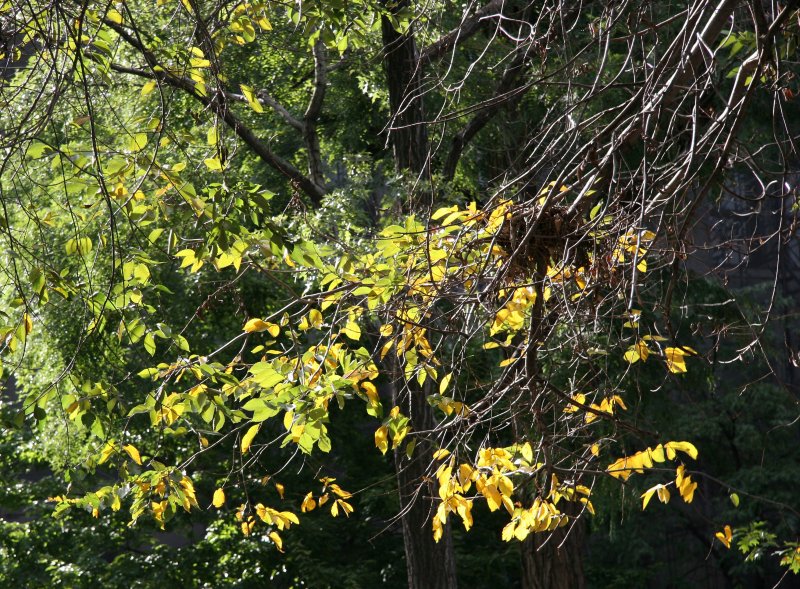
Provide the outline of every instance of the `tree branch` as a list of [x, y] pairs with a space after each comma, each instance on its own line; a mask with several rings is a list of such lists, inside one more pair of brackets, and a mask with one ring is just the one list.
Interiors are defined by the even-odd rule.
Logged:
[[464, 41], [480, 30], [486, 20], [499, 13], [504, 3], [503, 0], [491, 0], [488, 4], [469, 17], [465, 13], [459, 26], [444, 35], [423, 49], [420, 54], [419, 61], [423, 66], [440, 57], [459, 43]]
[[146, 48], [140, 41], [122, 26], [106, 19], [105, 24], [116, 31], [125, 42], [142, 55], [150, 71], [143, 70], [117, 64], [111, 66], [115, 71], [157, 80], [162, 83], [185, 92], [216, 114], [228, 127], [232, 129], [257, 156], [268, 165], [288, 178], [293, 186], [307, 195], [317, 207], [326, 193], [325, 187], [314, 182], [288, 161], [274, 153], [267, 144], [256, 136], [252, 129], [243, 123], [225, 104], [226, 93], [221, 88], [205, 96], [198, 93], [192, 80], [169, 72], [161, 65], [151, 51]]
[[533, 86], [529, 83], [514, 87], [515, 84], [525, 69], [524, 64], [527, 53], [527, 46], [518, 52], [504, 73], [491, 99], [484, 102], [473, 117], [453, 138], [451, 148], [443, 168], [444, 179], [448, 181], [454, 177], [458, 163], [465, 147], [471, 140], [503, 107], [512, 104], [517, 101]]

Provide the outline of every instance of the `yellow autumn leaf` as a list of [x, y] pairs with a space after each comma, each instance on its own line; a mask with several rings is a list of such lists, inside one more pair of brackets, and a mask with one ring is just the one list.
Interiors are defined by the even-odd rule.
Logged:
[[667, 367], [672, 373], [683, 373], [687, 372], [685, 357], [696, 353], [692, 348], [684, 347], [680, 348], [674, 347], [668, 347], [664, 350]]
[[662, 485], [656, 485], [645, 492], [641, 496], [643, 502], [642, 509], [645, 510], [652, 497], [656, 492]]
[[220, 171], [224, 168], [221, 162], [218, 158], [208, 158], [204, 159], [204, 163], [209, 170], [216, 171]]
[[732, 538], [732, 530], [730, 525], [725, 525], [724, 530], [715, 534], [715, 537], [721, 541], [726, 548], [730, 549]]
[[341, 508], [346, 517], [349, 517], [350, 513], [354, 512], [354, 509], [351, 504], [341, 499], [337, 499], [334, 503], [332, 507], [332, 513], [333, 511], [333, 507], [337, 505]]
[[244, 326], [243, 330], [248, 333], [267, 331], [272, 337], [277, 337], [280, 333], [280, 329], [278, 325], [264, 321], [260, 319], [256, 318], [249, 320]]
[[123, 446], [123, 448], [133, 461], [138, 465], [142, 465], [142, 462], [139, 451], [131, 444]]
[[452, 378], [452, 373], [449, 373], [443, 377], [440, 383], [439, 388], [439, 393], [442, 394], [445, 392]]
[[242, 84], [240, 87], [245, 98], [245, 99], [254, 112], [259, 113], [263, 113], [264, 109], [258, 100], [254, 91], [251, 87]]
[[281, 499], [283, 499], [284, 498], [285, 488], [283, 484], [279, 483], [275, 483], [275, 487]]
[[[361, 330], [357, 323], [350, 321], [346, 325], [342, 331], [343, 334], [350, 339], [356, 341], [360, 339], [361, 335]], [[321, 323], [321, 315], [320, 317], [320, 325]]]
[[161, 529], [164, 529], [164, 512], [167, 510], [168, 502], [164, 500], [160, 502], [151, 502], [151, 509], [153, 513], [154, 518], [159, 522]]
[[104, 446], [97, 464], [102, 464], [107, 461], [110, 456], [114, 453], [116, 449], [116, 444], [112, 441], [108, 441]]
[[450, 451], [446, 449], [437, 449], [433, 454], [432, 459], [437, 460], [442, 459], [450, 455]]
[[243, 454], [248, 452], [254, 438], [258, 432], [260, 428], [260, 424], [257, 424], [250, 427], [247, 431], [242, 438], [241, 443], [241, 450]]
[[322, 325], [323, 321], [322, 315], [320, 311], [316, 309], [311, 309], [308, 314], [308, 318], [309, 322], [314, 328], [318, 328]]
[[280, 536], [277, 532], [273, 531], [269, 533], [269, 538], [272, 540], [276, 547], [280, 552], [284, 552], [282, 548], [283, 544], [282, 540]]
[[697, 459], [698, 451], [696, 447], [691, 443], [686, 441], [676, 442], [667, 442], [664, 446], [667, 450], [669, 459], [674, 459], [676, 450], [686, 453], [693, 459]]
[[309, 492], [305, 496], [301, 505], [301, 512], [305, 513], [311, 511], [315, 509], [317, 504], [313, 497], [313, 493]]
[[379, 403], [379, 397], [377, 389], [375, 385], [372, 382], [366, 381], [360, 385], [365, 392], [368, 398], [371, 403]]
[[214, 491], [212, 503], [215, 508], [220, 508], [224, 505], [226, 498], [223, 489], [220, 488]]
[[380, 335], [384, 337], [388, 337], [392, 335], [394, 328], [392, 324], [385, 324], [380, 327]]
[[660, 444], [653, 449], [649, 449], [650, 456], [654, 462], [660, 463], [664, 462], [666, 458], [665, 456], [664, 447]]
[[501, 494], [495, 485], [485, 485], [481, 491], [487, 500], [487, 504], [489, 508], [492, 512], [498, 509], [503, 503]]
[[386, 454], [388, 447], [388, 427], [384, 425], [380, 427], [376, 430], [374, 435], [376, 447], [383, 453], [381, 454]]

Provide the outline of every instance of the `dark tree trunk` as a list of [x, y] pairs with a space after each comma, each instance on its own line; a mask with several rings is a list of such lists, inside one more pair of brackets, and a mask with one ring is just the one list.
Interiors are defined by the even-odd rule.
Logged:
[[[445, 527], [443, 536], [437, 544], [434, 540], [431, 523], [436, 508], [432, 498], [438, 496], [433, 482], [429, 482], [427, 468], [433, 461], [433, 449], [430, 443], [419, 437], [411, 460], [407, 457], [404, 443], [396, 450], [395, 457], [409, 589], [455, 589], [457, 585], [455, 560], [449, 524]], [[397, 170], [408, 170], [421, 176], [427, 172], [429, 163], [429, 149], [421, 89], [421, 75], [416, 44], [412, 29], [402, 35], [395, 30], [389, 18], [383, 16], [382, 23], [384, 57], [390, 101], [391, 117], [389, 133]], [[406, 387], [399, 387], [400, 380], [396, 380], [393, 389], [393, 400], [410, 419], [412, 431], [421, 432], [432, 430], [435, 424], [433, 413], [426, 400], [426, 392], [411, 384]], [[407, 0], [402, 0], [390, 6], [393, 11], [407, 7]], [[391, 370], [397, 379], [401, 379], [402, 370]], [[408, 209], [414, 210], [414, 199], [410, 200]]]
[[522, 589], [585, 589], [585, 582], [583, 564], [583, 555], [585, 544], [585, 520], [581, 519], [576, 522], [554, 531], [551, 538], [547, 533], [530, 534], [521, 545], [522, 558]]
[[[407, 457], [404, 443], [395, 451], [395, 462], [400, 498], [404, 544], [408, 577], [408, 588], [413, 589], [453, 589], [457, 587], [456, 569], [450, 525], [445, 526], [443, 536], [437, 544], [434, 540], [431, 524], [436, 505], [430, 498], [439, 497], [433, 481], [426, 470], [433, 460], [433, 447], [427, 442], [419, 438], [411, 459]], [[421, 431], [430, 430], [434, 425], [433, 415], [424, 390], [412, 390], [396, 399], [396, 403], [408, 412], [414, 430]]]
[[[389, 126], [389, 135], [393, 148], [395, 163], [398, 170], [408, 170], [420, 174], [427, 170], [429, 157], [428, 139], [424, 116], [419, 56], [414, 36], [412, 31], [402, 34], [397, 32], [385, 15], [382, 19], [382, 34], [384, 58], [392, 117]], [[395, 5], [394, 11], [408, 6], [407, 0], [402, 0]]]

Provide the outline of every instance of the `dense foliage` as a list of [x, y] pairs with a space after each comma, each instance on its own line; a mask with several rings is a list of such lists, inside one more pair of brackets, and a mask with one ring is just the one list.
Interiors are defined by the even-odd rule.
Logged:
[[171, 580], [195, 587], [522, 586], [526, 587], [773, 586], [800, 573], [799, 516], [792, 488], [798, 480], [797, 373], [797, 127], [784, 111], [793, 106], [800, 13], [795, 2], [485, 2], [221, 2], [194, 0], [108, 3], [5, 0], [0, 6], [4, 41], [0, 98], [7, 114], [0, 142], [6, 153], [0, 168], [2, 415], [0, 582], [30, 586], [158, 587]]

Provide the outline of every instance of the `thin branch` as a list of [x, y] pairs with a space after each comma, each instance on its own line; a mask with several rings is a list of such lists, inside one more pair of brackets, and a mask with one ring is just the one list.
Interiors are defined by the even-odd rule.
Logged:
[[211, 110], [232, 129], [259, 158], [271, 167], [287, 177], [295, 188], [308, 196], [314, 205], [319, 205], [327, 190], [306, 176], [297, 168], [285, 159], [274, 153], [266, 143], [257, 137], [254, 131], [225, 106], [224, 100], [225, 94], [219, 91], [209, 96], [198, 93], [192, 80], [169, 72], [160, 64], [152, 52], [148, 49], [124, 27], [106, 19], [106, 24], [117, 32], [123, 40], [143, 56], [150, 71], [114, 64], [110, 67], [116, 71], [153, 79], [184, 92]]
[[505, 0], [491, 0], [488, 4], [469, 17], [465, 14], [460, 24], [455, 28], [424, 48], [420, 53], [419, 62], [423, 66], [440, 57], [460, 43], [468, 39], [480, 30], [487, 20], [495, 16], [499, 16]]
[[451, 148], [443, 168], [443, 175], [445, 180], [452, 180], [455, 174], [458, 163], [465, 147], [478, 132], [505, 106], [512, 105], [519, 100], [532, 87], [531, 83], [515, 86], [517, 81], [525, 70], [524, 64], [527, 54], [527, 46], [524, 50], [520, 50], [506, 70], [494, 93], [492, 99], [488, 100], [465, 126], [453, 138]]

